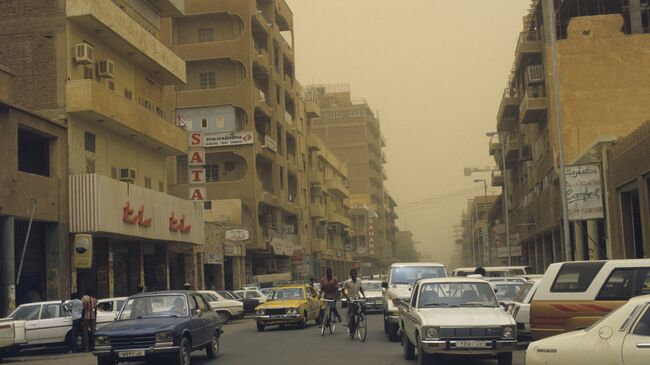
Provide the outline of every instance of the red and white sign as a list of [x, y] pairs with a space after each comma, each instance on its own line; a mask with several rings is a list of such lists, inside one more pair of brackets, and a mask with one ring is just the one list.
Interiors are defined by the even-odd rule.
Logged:
[[188, 142], [189, 146], [188, 155], [188, 179], [190, 187], [189, 188], [189, 199], [193, 201], [206, 201], [206, 190], [205, 186], [206, 180], [205, 161], [204, 136], [203, 132], [190, 132], [188, 135]]
[[188, 162], [189, 166], [204, 166], [205, 164], [205, 150], [201, 148], [202, 149], [196, 148], [190, 148], [190, 149], [188, 153]]
[[206, 188], [202, 186], [194, 186], [189, 189], [190, 200], [195, 201], [202, 201], [206, 200]]
[[206, 172], [204, 167], [191, 167], [189, 170], [189, 183], [192, 184], [205, 184], [206, 182], [205, 174]]

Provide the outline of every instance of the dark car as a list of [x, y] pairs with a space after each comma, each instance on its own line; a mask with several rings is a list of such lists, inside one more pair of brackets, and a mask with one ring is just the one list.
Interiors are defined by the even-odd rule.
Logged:
[[190, 361], [190, 352], [205, 349], [209, 358], [216, 358], [220, 352], [219, 339], [222, 333], [222, 323], [219, 316], [211, 310], [209, 305], [197, 291], [164, 291], [138, 294], [128, 298], [114, 322], [98, 330], [95, 337], [95, 349], [93, 353], [97, 358], [98, 365], [112, 365], [118, 362], [143, 361], [181, 365], [188, 365]]
[[245, 313], [254, 313], [256, 307], [260, 304], [259, 300], [251, 298], [243, 298], [236, 294], [230, 291], [223, 290], [217, 292], [225, 298], [230, 299], [237, 300], [243, 303]]

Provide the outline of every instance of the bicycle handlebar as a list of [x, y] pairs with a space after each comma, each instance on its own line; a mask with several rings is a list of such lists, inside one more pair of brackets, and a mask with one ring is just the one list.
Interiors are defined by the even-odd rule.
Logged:
[[328, 299], [321, 298], [320, 300], [326, 302], [336, 302], [336, 300]]

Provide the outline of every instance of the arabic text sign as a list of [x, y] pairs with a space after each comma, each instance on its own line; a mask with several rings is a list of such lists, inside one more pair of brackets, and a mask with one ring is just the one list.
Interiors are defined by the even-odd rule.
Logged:
[[582, 220], [603, 219], [604, 217], [603, 203], [602, 180], [600, 168], [600, 164], [584, 164], [582, 165], [567, 166], [565, 169], [566, 181], [566, 195], [569, 214], [569, 220], [576, 221]]
[[253, 136], [251, 132], [237, 132], [235, 133], [206, 134], [204, 137], [204, 147], [209, 147], [228, 146], [237, 145], [252, 144], [254, 141]]

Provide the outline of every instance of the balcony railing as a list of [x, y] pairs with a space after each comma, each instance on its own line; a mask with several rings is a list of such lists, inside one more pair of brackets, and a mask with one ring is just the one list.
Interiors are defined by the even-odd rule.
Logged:
[[504, 183], [504, 179], [502, 174], [501, 171], [493, 171], [491, 177], [491, 185], [495, 187], [503, 187]]
[[285, 111], [284, 114], [284, 119], [285, 123], [292, 125], [294, 120], [293, 121], [293, 117], [289, 112]]
[[520, 33], [516, 49], [516, 55], [519, 62], [523, 57], [530, 55], [539, 54], [543, 52], [543, 37], [541, 31], [528, 31]]
[[519, 108], [520, 119], [520, 123], [524, 124], [537, 123], [541, 122], [546, 115], [547, 107], [547, 101], [544, 84], [534, 85], [527, 87]]

